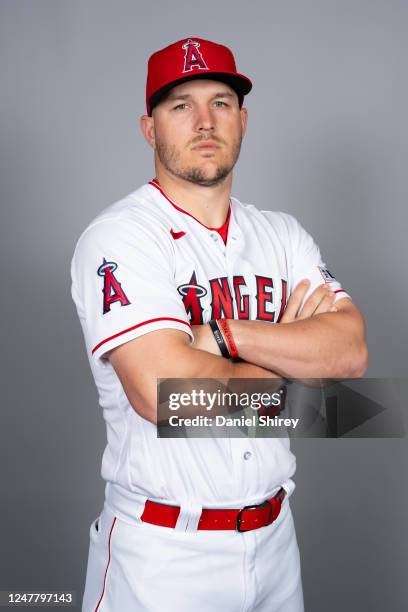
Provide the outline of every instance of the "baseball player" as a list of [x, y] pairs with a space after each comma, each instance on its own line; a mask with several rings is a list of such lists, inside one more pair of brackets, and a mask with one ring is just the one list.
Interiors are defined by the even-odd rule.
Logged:
[[367, 356], [362, 315], [326, 267], [312, 238], [289, 213], [262, 211], [231, 196], [232, 174], [247, 126], [247, 112], [242, 102], [253, 86], [249, 78], [237, 72], [234, 56], [226, 46], [191, 36], [154, 53], [149, 59], [146, 96], [147, 113], [140, 118], [143, 135], [154, 151], [155, 178], [100, 213], [81, 235], [72, 260], [72, 294], [83, 330], [87, 350], [107, 429], [107, 442], [102, 461], [102, 476], [106, 482], [104, 508], [90, 528], [90, 545], [83, 606], [83, 612], [172, 612], [213, 611], [302, 612], [303, 602], [299, 554], [289, 502], [294, 487], [295, 457], [290, 451], [288, 438], [246, 438], [170, 439], [157, 437], [156, 378], [206, 378], [359, 377], [365, 372]]

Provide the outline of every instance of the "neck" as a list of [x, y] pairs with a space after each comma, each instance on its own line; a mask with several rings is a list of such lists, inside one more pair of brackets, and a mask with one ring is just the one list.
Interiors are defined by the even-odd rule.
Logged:
[[230, 173], [222, 183], [210, 187], [198, 185], [172, 175], [164, 169], [156, 166], [156, 177], [161, 187], [168, 197], [206, 226], [216, 228], [222, 226], [226, 220], [228, 212], [229, 206], [232, 182], [232, 173]]

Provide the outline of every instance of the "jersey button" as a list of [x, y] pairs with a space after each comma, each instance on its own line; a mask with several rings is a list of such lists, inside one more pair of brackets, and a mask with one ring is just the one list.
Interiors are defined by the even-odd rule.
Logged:
[[246, 451], [243, 456], [244, 460], [248, 460], [252, 457], [252, 453], [250, 451]]

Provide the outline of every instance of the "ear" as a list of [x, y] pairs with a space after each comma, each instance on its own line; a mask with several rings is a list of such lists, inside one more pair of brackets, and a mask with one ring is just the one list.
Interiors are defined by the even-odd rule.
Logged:
[[153, 148], [155, 147], [154, 121], [153, 117], [146, 115], [142, 115], [140, 119], [140, 127], [143, 134], [145, 138], [149, 145]]
[[244, 137], [247, 128], [248, 120], [248, 112], [246, 108], [245, 107], [241, 107], [240, 111], [241, 117], [242, 133]]

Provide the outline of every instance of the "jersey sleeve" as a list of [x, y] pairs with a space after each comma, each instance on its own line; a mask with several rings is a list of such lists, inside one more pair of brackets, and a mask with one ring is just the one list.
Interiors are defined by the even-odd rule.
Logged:
[[98, 360], [103, 358], [106, 352], [145, 333], [166, 328], [179, 329], [193, 337], [187, 315], [174, 281], [174, 254], [163, 230], [152, 231], [140, 225], [130, 224], [127, 219], [114, 218], [97, 222], [86, 230], [78, 241], [71, 264], [72, 294], [83, 330], [88, 353]]
[[335, 301], [347, 297], [351, 299], [351, 297], [343, 288], [332, 272], [327, 268], [326, 264], [323, 260], [319, 248], [310, 235], [292, 215], [282, 213], [288, 234], [290, 256], [289, 260], [290, 264], [289, 276], [290, 280], [290, 291], [291, 293], [300, 281], [306, 278], [310, 279], [310, 286], [304, 298], [303, 303], [317, 287], [325, 283], [336, 294]]

